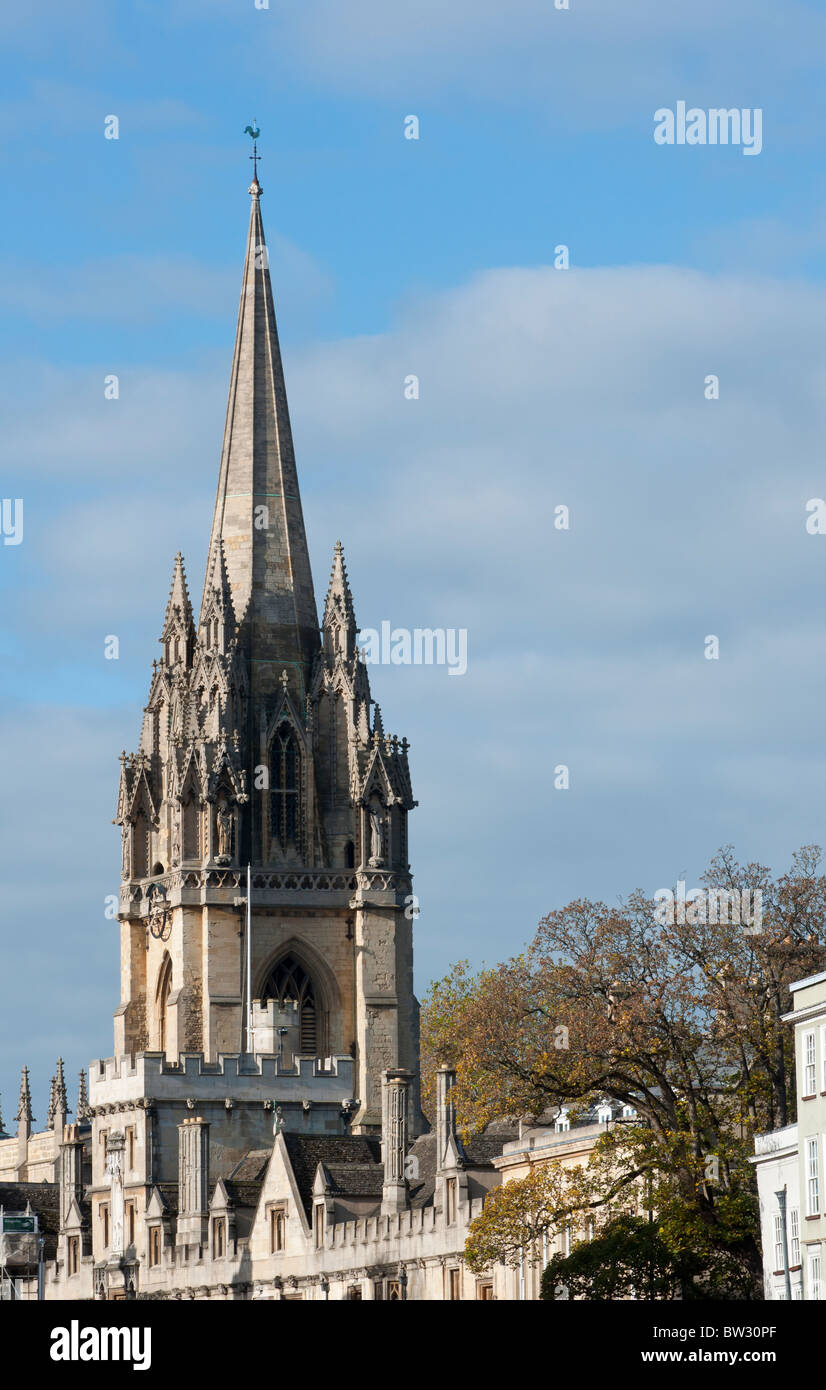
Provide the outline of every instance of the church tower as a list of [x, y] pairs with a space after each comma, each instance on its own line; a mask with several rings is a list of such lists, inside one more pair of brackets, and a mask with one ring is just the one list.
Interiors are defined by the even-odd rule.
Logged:
[[[121, 943], [122, 993], [115, 1019], [115, 1054], [160, 1053], [172, 1064], [184, 1053], [201, 1053], [206, 1066], [227, 1054], [275, 1054], [282, 1066], [299, 1057], [354, 1059], [352, 1132], [370, 1134], [381, 1128], [383, 1070], [406, 1067], [418, 1077], [418, 1017], [412, 979], [412, 900], [406, 828], [412, 800], [407, 741], [385, 733], [356, 644], [357, 624], [342, 548], [336, 543], [320, 628], [294, 454], [256, 172], [250, 190], [251, 210], [218, 484], [199, 615], [195, 620], [182, 557], [176, 556], [137, 752], [122, 755], [116, 820], [122, 831]], [[251, 931], [247, 942], [247, 865], [251, 882]], [[412, 1099], [411, 1123], [417, 1125], [418, 1099]]]

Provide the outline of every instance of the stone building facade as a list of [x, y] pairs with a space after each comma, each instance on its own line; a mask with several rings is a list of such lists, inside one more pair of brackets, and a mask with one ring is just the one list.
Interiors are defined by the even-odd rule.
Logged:
[[115, 1014], [113, 1057], [92, 1063], [71, 1125], [64, 1086], [43, 1134], [33, 1134], [30, 1102], [21, 1099], [17, 1135], [0, 1138], [0, 1179], [23, 1206], [24, 1188], [39, 1181], [41, 1206], [59, 1213], [48, 1244], [44, 1286], [46, 1298], [395, 1299], [492, 1298], [495, 1280], [471, 1278], [461, 1258], [468, 1226], [499, 1176], [492, 1162], [512, 1133], [486, 1134], [464, 1147], [455, 1129], [448, 1072], [440, 1073], [436, 1121], [430, 1132], [420, 1110], [418, 1008], [413, 991], [413, 899], [406, 830], [413, 801], [406, 740], [386, 733], [358, 647], [355, 610], [341, 546], [337, 543], [319, 625], [298, 484], [256, 175], [250, 189], [251, 209], [220, 470], [199, 614], [192, 607], [182, 556], [177, 555], [136, 751], [121, 754], [116, 820], [123, 838], [120, 907], [121, 1001]]
[[797, 1107], [797, 1123], [756, 1137], [754, 1158], [759, 1192], [765, 1292], [767, 1299], [817, 1301], [826, 1299], [826, 970], [790, 985], [794, 1009], [783, 1018], [794, 1027]]

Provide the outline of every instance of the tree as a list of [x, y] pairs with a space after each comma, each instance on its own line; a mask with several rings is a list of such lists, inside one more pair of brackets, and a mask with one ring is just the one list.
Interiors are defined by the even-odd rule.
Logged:
[[540, 1298], [544, 1300], [572, 1299], [611, 1300], [634, 1298], [649, 1300], [666, 1300], [678, 1297], [690, 1273], [685, 1261], [681, 1264], [663, 1240], [656, 1224], [641, 1217], [622, 1215], [610, 1222], [593, 1241], [579, 1241], [567, 1256], [561, 1253], [554, 1254], [542, 1275]]
[[[822, 967], [826, 918], [826, 878], [819, 872], [820, 850], [810, 846], [796, 853], [790, 872], [774, 880], [764, 865], [739, 865], [729, 847], [719, 851], [705, 876], [705, 897], [670, 912], [638, 891], [617, 908], [580, 899], [546, 916], [525, 953], [476, 975], [462, 962], [431, 989], [422, 1017], [425, 1064], [450, 1063], [457, 1072], [454, 1099], [462, 1128], [476, 1131], [498, 1115], [535, 1116], [564, 1103], [575, 1112], [605, 1096], [633, 1107], [640, 1122], [603, 1147], [585, 1179], [573, 1180], [565, 1202], [567, 1215], [602, 1211], [647, 1183], [663, 1236], [675, 1257], [690, 1248], [703, 1252], [709, 1279], [725, 1294], [732, 1261], [714, 1254], [734, 1250], [752, 1285], [759, 1279], [758, 1222], [753, 1173], [748, 1161], [755, 1131], [788, 1123], [794, 1104], [793, 1039], [781, 1017], [788, 1006], [788, 983]], [[742, 893], [762, 895], [760, 920], [741, 920]], [[497, 1203], [492, 1205], [487, 1239], [492, 1239]]]

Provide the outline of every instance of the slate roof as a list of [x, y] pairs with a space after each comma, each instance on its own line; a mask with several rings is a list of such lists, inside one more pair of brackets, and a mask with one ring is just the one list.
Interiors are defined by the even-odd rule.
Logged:
[[177, 1215], [179, 1205], [178, 1198], [178, 1184], [169, 1182], [155, 1182], [150, 1186], [158, 1189], [165, 1205], [166, 1211], [169, 1215]]
[[241, 1184], [251, 1182], [259, 1182], [263, 1180], [272, 1150], [271, 1149], [254, 1149], [247, 1152], [236, 1165], [228, 1175], [228, 1181]]
[[[434, 1132], [419, 1137], [411, 1147], [410, 1154], [418, 1161], [418, 1177], [410, 1182], [410, 1201], [412, 1207], [417, 1208], [430, 1205], [434, 1198], [436, 1167], [436, 1140]], [[513, 1136], [510, 1126], [497, 1133], [490, 1133], [490, 1127], [486, 1132], [470, 1139], [463, 1146], [466, 1159], [464, 1167], [466, 1171], [494, 1170], [492, 1160], [501, 1154], [504, 1146]]]
[[357, 1164], [343, 1165], [326, 1165], [332, 1184], [332, 1194], [342, 1196], [365, 1196], [381, 1198], [383, 1181], [383, 1166], [377, 1163]]
[[263, 1183], [261, 1181], [255, 1182], [236, 1182], [225, 1178], [224, 1183], [229, 1198], [235, 1207], [246, 1208], [257, 1208]]
[[[322, 1163], [331, 1171], [336, 1170], [337, 1180], [343, 1183], [347, 1191], [352, 1191], [342, 1170], [357, 1166], [363, 1170], [377, 1171], [380, 1179], [382, 1171], [380, 1142], [375, 1138], [364, 1136], [318, 1135], [299, 1135], [284, 1131], [283, 1136], [303, 1206], [309, 1220], [312, 1210], [312, 1190], [318, 1164]], [[354, 1183], [370, 1181], [354, 1173], [352, 1179]], [[381, 1180], [377, 1191], [381, 1191]]]

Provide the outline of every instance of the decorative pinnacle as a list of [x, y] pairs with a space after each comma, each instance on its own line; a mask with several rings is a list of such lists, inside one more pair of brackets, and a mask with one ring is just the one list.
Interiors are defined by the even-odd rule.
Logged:
[[79, 1076], [78, 1101], [76, 1111], [76, 1118], [78, 1123], [86, 1123], [91, 1118], [85, 1070], [81, 1069]]
[[65, 1116], [68, 1112], [68, 1103], [64, 1072], [64, 1065], [62, 1057], [59, 1057], [57, 1063], [57, 1069], [55, 1077], [55, 1095], [56, 1109], [61, 1110]]
[[47, 1128], [53, 1128], [54, 1124], [56, 1108], [56, 1079], [53, 1075], [50, 1082], [50, 1091], [47, 1112]]
[[29, 1074], [28, 1067], [25, 1065], [22, 1071], [18, 1111], [15, 1118], [18, 1120], [26, 1120], [31, 1123], [33, 1120], [29, 1082]]

